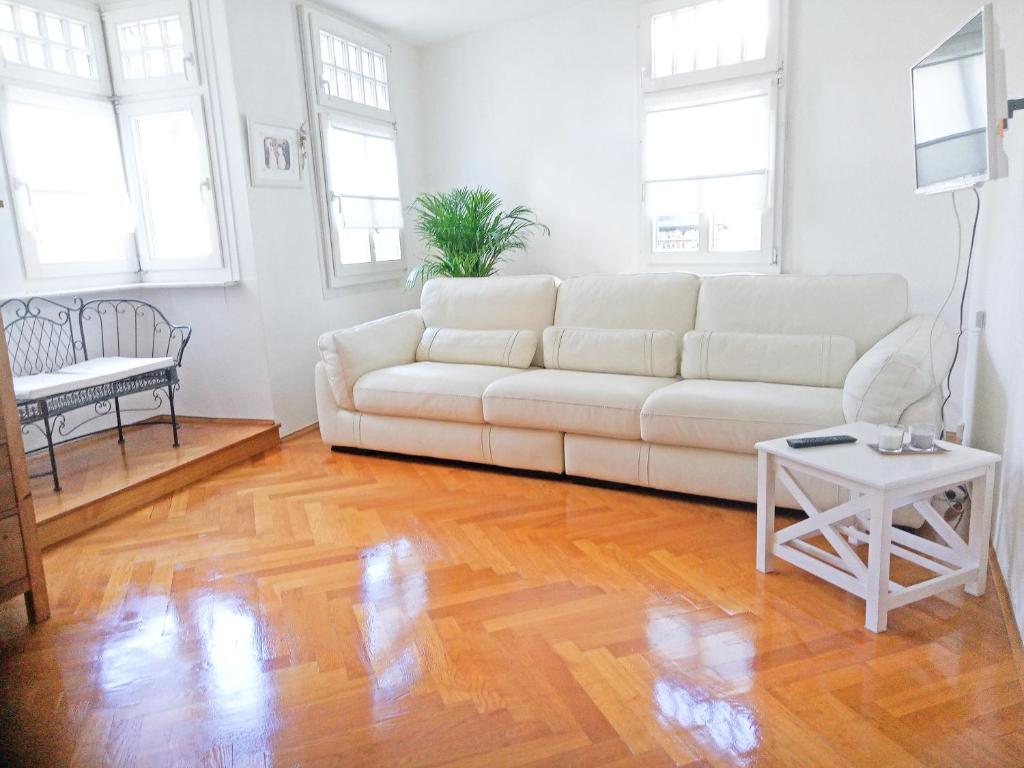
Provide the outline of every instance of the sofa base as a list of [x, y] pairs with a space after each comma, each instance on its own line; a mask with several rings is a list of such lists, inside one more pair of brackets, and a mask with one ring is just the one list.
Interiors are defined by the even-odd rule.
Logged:
[[558, 474], [564, 471], [563, 437], [561, 433], [485, 425], [358, 413], [338, 410], [327, 423], [321, 416], [321, 437], [325, 443], [334, 446], [429, 457]]
[[[565, 461], [567, 474], [668, 491], [756, 504], [756, 456], [707, 449], [653, 444], [645, 442], [579, 435], [565, 435]], [[801, 478], [804, 487], [815, 504], [828, 507], [838, 504], [838, 493], [835, 488], [810, 478]], [[784, 507], [799, 508], [795, 500], [782, 488], [777, 502]]]
[[[637, 441], [568, 434], [565, 438], [565, 462], [567, 474], [604, 481], [714, 498], [753, 503], [757, 502], [757, 457], [753, 454], [744, 454], [689, 447], [660, 445]], [[830, 508], [846, 500], [849, 496], [838, 487], [812, 477], [795, 473], [802, 487], [819, 510]], [[894, 524], [910, 528], [920, 528], [924, 520], [911, 506], [894, 511]], [[800, 506], [784, 487], [776, 486], [776, 502], [781, 507], [800, 510]]]

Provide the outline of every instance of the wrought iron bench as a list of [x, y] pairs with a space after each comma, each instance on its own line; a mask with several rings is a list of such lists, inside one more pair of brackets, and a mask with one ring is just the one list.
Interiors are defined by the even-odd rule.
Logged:
[[[179, 386], [178, 369], [192, 332], [189, 326], [170, 323], [162, 312], [147, 302], [131, 299], [97, 299], [86, 301], [77, 298], [66, 304], [39, 296], [24, 299], [10, 299], [0, 305], [14, 379], [16, 397], [22, 429], [37, 428], [45, 438], [51, 469], [41, 475], [52, 475], [55, 492], [61, 490], [55, 454], [56, 437], [66, 437], [91, 421], [115, 412], [119, 444], [124, 440], [120, 398], [152, 390], [156, 408], [161, 408], [164, 389], [169, 403], [174, 446], [179, 447], [178, 428], [173, 395]], [[94, 414], [75, 425], [68, 425], [66, 416], [69, 412], [93, 405]]]

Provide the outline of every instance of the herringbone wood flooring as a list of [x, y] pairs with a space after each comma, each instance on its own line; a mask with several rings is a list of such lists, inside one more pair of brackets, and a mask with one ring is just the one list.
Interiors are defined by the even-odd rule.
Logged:
[[593, 487], [472, 468], [330, 452], [311, 433], [49, 551], [45, 558], [54, 618], [37, 628], [26, 628], [20, 602], [0, 608], [0, 765], [209, 765], [225, 766], [538, 765], [1024, 766], [1024, 698], [996, 597], [933, 599], [895, 612], [884, 636], [863, 631], [863, 603], [785, 565], [767, 578], [753, 570], [754, 516], [750, 507]]

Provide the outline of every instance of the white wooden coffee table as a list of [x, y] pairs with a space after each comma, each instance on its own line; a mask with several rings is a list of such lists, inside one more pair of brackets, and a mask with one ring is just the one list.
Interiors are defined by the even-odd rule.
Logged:
[[[885, 456], [866, 445], [877, 440], [877, 426], [865, 423], [854, 423], [800, 435], [850, 434], [858, 439], [858, 443], [792, 450], [784, 438], [758, 443], [758, 508], [757, 569], [763, 573], [771, 572], [773, 556], [780, 558], [866, 600], [866, 628], [875, 632], [886, 631], [888, 611], [964, 584], [970, 595], [982, 595], [986, 588], [994, 471], [999, 455], [943, 442], [949, 453]], [[963, 540], [929, 501], [942, 490], [962, 484], [971, 485], [971, 507], [968, 541]], [[794, 476], [795, 472], [837, 485], [849, 492], [849, 500], [825, 511], [817, 508]], [[781, 483], [806, 512], [808, 518], [775, 532], [776, 481]], [[942, 541], [930, 540], [892, 525], [893, 510], [912, 504]], [[907, 587], [890, 580], [890, 557], [901, 557], [932, 572], [935, 576]], [[822, 535], [835, 552], [828, 552], [807, 540]], [[869, 545], [866, 564], [850, 542]]]

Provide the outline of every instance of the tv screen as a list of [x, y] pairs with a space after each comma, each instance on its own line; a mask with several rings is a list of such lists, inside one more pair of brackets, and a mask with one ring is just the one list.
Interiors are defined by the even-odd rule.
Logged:
[[989, 179], [989, 138], [988, 69], [991, 59], [988, 49], [986, 9], [982, 9], [961, 28], [912, 69], [912, 77], [917, 187], [919, 191], [938, 191], [968, 186]]

